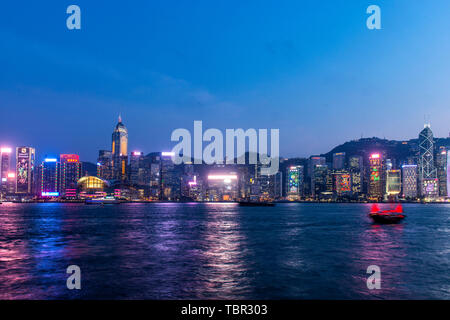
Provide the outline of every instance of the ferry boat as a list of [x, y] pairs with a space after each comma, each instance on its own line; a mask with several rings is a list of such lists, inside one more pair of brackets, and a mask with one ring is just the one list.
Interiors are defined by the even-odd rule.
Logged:
[[239, 206], [257, 207], [258, 206], [271, 207], [275, 206], [275, 204], [274, 202], [264, 201], [239, 201]]
[[401, 222], [406, 216], [403, 213], [403, 209], [400, 203], [395, 209], [385, 210], [380, 210], [380, 209], [377, 204], [374, 204], [369, 215], [369, 216], [374, 222], [384, 224], [393, 224]]
[[112, 197], [105, 197], [99, 198], [87, 199], [85, 200], [85, 204], [119, 204], [122, 202], [118, 199], [115, 199], [117, 198], [110, 196]]

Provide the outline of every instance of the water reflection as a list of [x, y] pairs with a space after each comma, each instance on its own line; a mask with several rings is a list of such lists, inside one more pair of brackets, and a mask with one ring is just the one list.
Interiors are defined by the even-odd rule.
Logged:
[[235, 298], [240, 297], [240, 292], [247, 292], [248, 282], [245, 278], [247, 270], [245, 262], [246, 260], [246, 238], [241, 232], [241, 228], [238, 217], [240, 213], [235, 204], [223, 204], [215, 205], [207, 205], [215, 209], [208, 215], [205, 230], [202, 235], [205, 239], [205, 243], [201, 252], [205, 261], [204, 267], [198, 277], [204, 279], [202, 291], [205, 298], [210, 298], [215, 297], [220, 299]]
[[[117, 206], [86, 206], [82, 204], [2, 204], [0, 214], [0, 299], [72, 299], [76, 298], [97, 299], [246, 299], [289, 298], [293, 299], [418, 298], [450, 299], [450, 240], [450, 207], [445, 205], [411, 205], [405, 207], [407, 218], [403, 224], [387, 226], [374, 225], [367, 216], [368, 209], [363, 205], [327, 204], [280, 204], [273, 208], [244, 208], [231, 203], [215, 204], [125, 204]], [[65, 285], [67, 276], [65, 270], [71, 264], [80, 265], [82, 272], [82, 290], [68, 290]], [[372, 264], [380, 266], [382, 273], [382, 290], [369, 291], [366, 286], [366, 268]]]

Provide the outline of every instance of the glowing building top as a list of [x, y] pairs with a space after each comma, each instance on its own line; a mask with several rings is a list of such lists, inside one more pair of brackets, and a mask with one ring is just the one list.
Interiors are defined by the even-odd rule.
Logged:
[[128, 163], [127, 152], [128, 154], [128, 133], [127, 129], [123, 123], [120, 115], [119, 114], [118, 122], [112, 134], [112, 167], [113, 179], [126, 180], [127, 173], [126, 170]]

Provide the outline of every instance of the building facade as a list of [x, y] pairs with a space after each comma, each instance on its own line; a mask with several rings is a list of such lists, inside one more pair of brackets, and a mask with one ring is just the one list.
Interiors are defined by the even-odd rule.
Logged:
[[146, 184], [145, 177], [146, 169], [144, 165], [145, 164], [144, 160], [144, 156], [143, 152], [142, 152], [135, 151], [131, 153], [130, 158], [129, 172], [130, 176], [130, 183], [133, 185], [144, 185], [148, 184], [149, 186], [149, 180]]
[[439, 196], [443, 197], [447, 196], [447, 148], [442, 146], [441, 146], [438, 151], [436, 157], [436, 164], [437, 176], [439, 183]]
[[401, 192], [401, 187], [402, 183], [401, 176], [401, 171], [397, 169], [391, 169], [386, 171], [386, 194], [389, 196], [398, 196]]
[[419, 157], [418, 170], [420, 189], [420, 194], [422, 197], [431, 198], [437, 197], [439, 194], [438, 188], [437, 173], [435, 168], [434, 157], [434, 140], [432, 131], [429, 124], [425, 124], [424, 129], [420, 132], [419, 137]]
[[409, 199], [416, 198], [418, 195], [418, 182], [417, 165], [413, 165], [412, 164], [408, 165], [403, 165], [402, 168], [402, 194], [404, 198], [411, 198]]
[[112, 166], [112, 152], [108, 150], [99, 150], [99, 154], [97, 160], [97, 176], [105, 180], [111, 180], [113, 179]]
[[127, 180], [128, 154], [128, 133], [127, 129], [123, 123], [121, 117], [119, 116], [118, 122], [112, 134], [112, 173], [113, 179], [115, 179], [123, 182]]
[[301, 164], [296, 166], [291, 166], [287, 168], [286, 176], [287, 190], [287, 199], [292, 201], [299, 200], [304, 196], [304, 168]]
[[15, 193], [23, 195], [31, 195], [33, 191], [34, 174], [35, 158], [35, 149], [31, 147], [16, 147], [16, 176]]
[[332, 166], [333, 170], [341, 170], [345, 168], [346, 154], [345, 152], [342, 152], [338, 153], [334, 153], [333, 156], [333, 161]]
[[0, 196], [4, 196], [10, 193], [10, 181], [12, 179], [8, 177], [10, 176], [11, 178], [10, 164], [11, 159], [12, 149], [8, 147], [2, 147], [0, 150]]
[[47, 157], [44, 161], [39, 167], [39, 182], [38, 195], [42, 197], [57, 197], [60, 195], [58, 189], [59, 191], [59, 183], [60, 167], [57, 158]]
[[77, 181], [81, 178], [82, 174], [82, 164], [79, 159], [79, 156], [75, 154], [60, 154], [60, 178], [59, 191], [61, 197], [70, 198], [76, 198], [77, 194]]
[[383, 176], [383, 166], [382, 157], [380, 153], [376, 153], [369, 156], [369, 176], [368, 195], [370, 199], [379, 201], [383, 197], [384, 193]]

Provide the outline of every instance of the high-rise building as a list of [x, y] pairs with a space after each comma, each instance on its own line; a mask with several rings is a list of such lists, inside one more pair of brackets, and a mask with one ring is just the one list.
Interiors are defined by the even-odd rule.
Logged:
[[333, 181], [333, 192], [336, 196], [340, 197], [344, 196], [348, 196], [352, 194], [352, 185], [351, 174], [348, 172], [344, 170], [339, 170], [341, 171], [336, 171], [332, 173]]
[[314, 166], [319, 165], [326, 165], [326, 158], [324, 157], [316, 156], [312, 156], [308, 159], [307, 176], [308, 177], [312, 177]]
[[344, 169], [345, 166], [346, 154], [345, 152], [342, 152], [338, 153], [334, 153], [333, 156], [333, 163], [332, 163], [334, 171], [335, 170], [340, 170]]
[[206, 197], [208, 201], [236, 201], [239, 197], [239, 191], [238, 176], [236, 172], [225, 172], [215, 171], [209, 173], [207, 177], [207, 184]]
[[418, 170], [421, 196], [429, 198], [433, 198], [438, 196], [438, 185], [437, 174], [434, 163], [434, 140], [432, 131], [429, 124], [425, 124], [424, 129], [420, 132], [419, 137], [419, 159]]
[[447, 152], [447, 197], [450, 197], [450, 152]]
[[362, 175], [361, 171], [356, 170], [350, 172], [351, 178], [352, 194], [357, 195], [363, 194], [362, 193], [363, 191], [362, 190], [363, 182]]
[[354, 171], [355, 170], [359, 170], [360, 172], [363, 168], [363, 158], [360, 156], [351, 156], [349, 159], [349, 166], [348, 166], [350, 170]]
[[439, 181], [437, 178], [431, 179], [433, 178], [425, 178], [420, 181], [420, 179], [419, 178], [420, 185], [421, 195], [426, 198], [433, 199], [438, 197], [439, 195]]
[[109, 180], [113, 179], [112, 168], [112, 152], [108, 150], [99, 150], [99, 155], [97, 161], [97, 176], [105, 180]]
[[386, 159], [384, 167], [386, 171], [391, 170], [394, 168], [393, 163], [391, 159]]
[[181, 195], [181, 177], [180, 168], [174, 164], [172, 160], [173, 152], [162, 152], [160, 155], [160, 196], [162, 200], [171, 200], [171, 201], [180, 199]]
[[10, 171], [10, 161], [11, 157], [12, 149], [8, 147], [2, 147], [0, 150], [0, 177], [3, 178], [7, 178], [7, 176]]
[[389, 196], [396, 196], [401, 193], [401, 184], [402, 186], [401, 179], [401, 171], [396, 169], [391, 169], [386, 171], [386, 194]]
[[77, 188], [77, 181], [81, 178], [82, 174], [82, 165], [79, 160], [79, 156], [75, 154], [60, 154], [60, 179], [59, 192], [62, 197], [70, 198], [74, 198], [78, 195], [76, 194]]
[[282, 198], [283, 194], [283, 175], [282, 171], [278, 171], [274, 176], [273, 174], [274, 186], [274, 199], [277, 200]]
[[8, 180], [8, 176], [10, 173], [10, 161], [11, 157], [12, 149], [8, 147], [2, 147], [0, 150], [0, 194], [4, 195], [8, 193], [8, 184], [9, 186]]
[[15, 192], [18, 194], [30, 195], [33, 191], [32, 187], [33, 185], [33, 180], [35, 160], [35, 149], [30, 147], [16, 147], [16, 179]]
[[352, 194], [357, 195], [361, 195], [363, 192], [363, 185], [364, 181], [363, 168], [364, 170], [363, 161], [363, 157], [361, 156], [351, 156], [349, 159], [348, 166], [351, 176]]
[[296, 166], [291, 166], [287, 168], [286, 180], [287, 186], [287, 198], [290, 200], [299, 200], [304, 194], [304, 168], [301, 164]]
[[[130, 158], [130, 183], [133, 185], [142, 185], [146, 184], [145, 181], [144, 153], [142, 152], [135, 151], [131, 153]], [[148, 185], [149, 183], [151, 181], [148, 181]]]
[[39, 168], [39, 176], [40, 174], [39, 180], [40, 184], [39, 189], [39, 195], [43, 197], [57, 197], [60, 195], [58, 189], [59, 191], [59, 180], [60, 168], [58, 160], [56, 157], [46, 157], [44, 161]]
[[124, 182], [127, 178], [128, 154], [128, 133], [127, 129], [124, 125], [120, 116], [119, 117], [118, 122], [112, 134], [112, 168], [113, 178]]
[[383, 179], [383, 175], [382, 171], [383, 167], [382, 158], [381, 154], [375, 153], [370, 156], [369, 161], [369, 181], [368, 196], [373, 200], [381, 200], [384, 194]]
[[332, 192], [328, 189], [332, 188], [332, 181], [330, 182], [328, 178], [328, 167], [325, 163], [325, 165], [317, 164], [319, 165], [315, 165], [312, 171], [311, 183], [311, 187], [312, 195], [315, 198], [321, 198], [322, 194], [323, 193], [328, 192]]
[[146, 175], [145, 180], [149, 182], [150, 188], [149, 192], [148, 197], [155, 200], [162, 198], [161, 193], [161, 152], [156, 152], [148, 154], [144, 157], [144, 166], [146, 169]]
[[417, 189], [418, 183], [417, 169], [417, 165], [413, 165], [409, 164], [410, 165], [403, 165], [402, 168], [402, 189], [403, 197], [406, 198], [416, 198], [418, 195]]
[[437, 176], [439, 183], [439, 196], [443, 196], [443, 197], [447, 196], [447, 187], [448, 189], [447, 182], [447, 148], [442, 146], [441, 146], [438, 151], [437, 155], [436, 156], [436, 162]]

